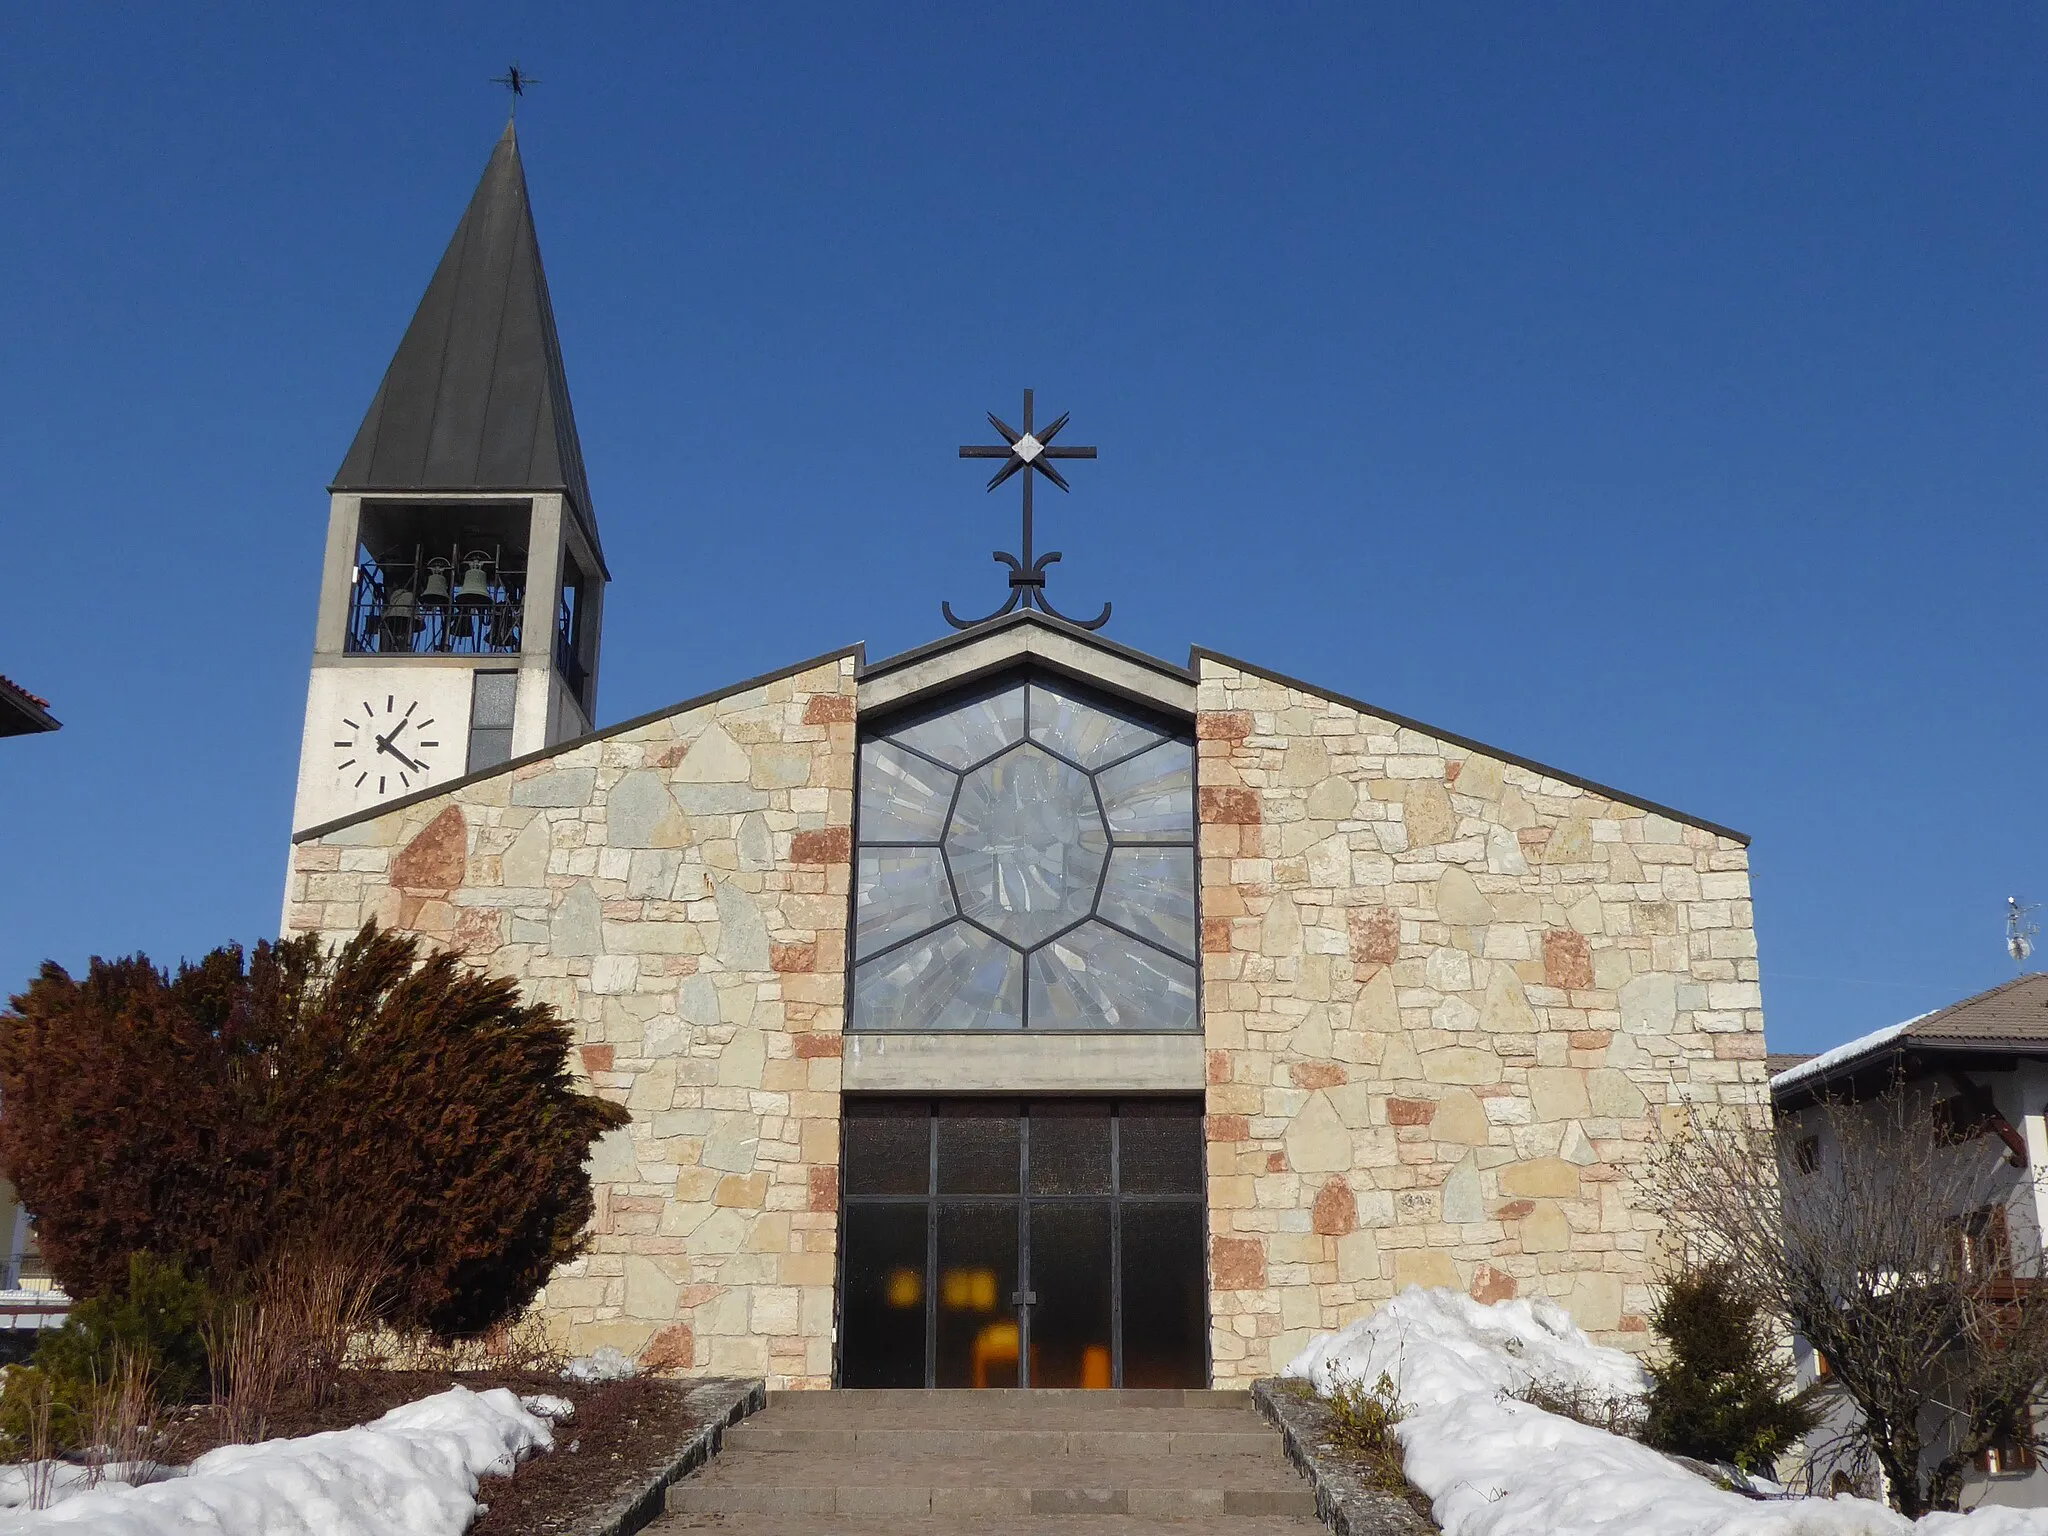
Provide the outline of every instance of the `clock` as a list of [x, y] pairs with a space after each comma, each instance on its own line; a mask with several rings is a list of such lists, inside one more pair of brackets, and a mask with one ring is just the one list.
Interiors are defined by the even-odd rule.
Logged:
[[439, 750], [440, 742], [432, 738], [433, 718], [414, 719], [421, 706], [416, 698], [400, 708], [394, 694], [387, 694], [380, 712], [372, 700], [364, 699], [344, 711], [333, 745], [338, 754], [337, 776], [352, 789], [381, 796], [425, 786], [433, 769], [428, 754]]

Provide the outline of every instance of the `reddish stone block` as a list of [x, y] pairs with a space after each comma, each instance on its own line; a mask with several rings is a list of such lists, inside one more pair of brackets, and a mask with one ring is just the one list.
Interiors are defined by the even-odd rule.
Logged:
[[1218, 1142], [1239, 1142], [1249, 1140], [1248, 1118], [1244, 1115], [1212, 1114], [1206, 1118], [1206, 1132], [1208, 1140]]
[[1531, 1213], [1534, 1208], [1534, 1201], [1526, 1199], [1519, 1199], [1502, 1204], [1495, 1212], [1496, 1218], [1504, 1222], [1518, 1221]]
[[808, 1170], [809, 1210], [816, 1212], [836, 1212], [839, 1201], [839, 1172], [836, 1166], [813, 1166]]
[[1448, 764], [1445, 769], [1444, 778], [1447, 786], [1455, 785], [1464, 765], [1462, 761], [1455, 761]]
[[1340, 1085], [1349, 1081], [1344, 1068], [1333, 1063], [1322, 1062], [1292, 1063], [1289, 1068], [1291, 1079], [1297, 1087], [1313, 1090]]
[[1730, 1060], [1760, 1060], [1765, 1058], [1765, 1040], [1761, 1034], [1751, 1033], [1734, 1034], [1715, 1034], [1714, 1039], [1714, 1054], [1717, 1059]]
[[694, 1365], [694, 1340], [690, 1325], [676, 1323], [660, 1329], [647, 1344], [639, 1357], [639, 1363], [645, 1371], [686, 1370]]
[[1211, 1266], [1213, 1286], [1219, 1290], [1263, 1290], [1266, 1286], [1266, 1265], [1262, 1242], [1256, 1238], [1232, 1238], [1218, 1235], [1211, 1238]]
[[1245, 787], [1202, 787], [1199, 793], [1199, 821], [1205, 825], [1257, 825], [1262, 821], [1257, 790]]
[[826, 865], [849, 862], [851, 855], [851, 827], [834, 827], [818, 830], [797, 832], [792, 839], [792, 862], [802, 865]]
[[1355, 963], [1362, 965], [1390, 965], [1398, 958], [1400, 945], [1400, 922], [1398, 913], [1389, 907], [1356, 908], [1349, 915], [1349, 936], [1351, 957]]
[[1344, 1179], [1333, 1175], [1316, 1195], [1312, 1208], [1312, 1228], [1316, 1233], [1329, 1236], [1341, 1236], [1355, 1229], [1357, 1222], [1357, 1207], [1354, 1193]]
[[1286, 1156], [1284, 1151], [1273, 1151], [1266, 1155], [1266, 1170], [1270, 1175], [1287, 1172]]
[[613, 1071], [615, 1048], [610, 1044], [582, 1045], [580, 1053], [584, 1068], [587, 1073], [608, 1072]]
[[1642, 1316], [1634, 1314], [1623, 1314], [1619, 1320], [1619, 1331], [1626, 1333], [1648, 1333], [1648, 1323]]
[[1569, 1039], [1570, 1048], [1576, 1050], [1597, 1050], [1606, 1048], [1611, 1042], [1612, 1032], [1600, 1030], [1580, 1030], [1570, 1032]]
[[462, 885], [466, 869], [467, 831], [461, 808], [450, 804], [424, 828], [392, 861], [390, 883], [398, 888], [447, 891]]
[[1226, 1084], [1230, 1079], [1231, 1060], [1228, 1051], [1214, 1050], [1206, 1052], [1206, 1081], [1210, 1084]]
[[855, 701], [853, 697], [842, 694], [818, 694], [808, 700], [803, 717], [803, 723], [810, 725], [850, 722], [855, 719]]
[[495, 908], [463, 908], [458, 911], [454, 932], [454, 948], [464, 955], [479, 958], [487, 956], [501, 944], [501, 912]]
[[1545, 932], [1543, 942], [1545, 981], [1551, 986], [1567, 991], [1588, 990], [1595, 984], [1589, 947], [1586, 938], [1574, 930], [1550, 929]]
[[843, 1036], [835, 1033], [807, 1033], [796, 1033], [793, 1037], [794, 1055], [800, 1059], [834, 1058], [843, 1055]]
[[816, 970], [817, 950], [815, 943], [790, 943], [772, 942], [770, 946], [771, 969], [779, 973], [804, 973]]
[[1518, 1288], [1515, 1277], [1490, 1265], [1479, 1265], [1475, 1272], [1469, 1292], [1472, 1298], [1483, 1305], [1515, 1298]]
[[1532, 861], [1539, 860], [1546, 849], [1551, 835], [1551, 829], [1543, 826], [1518, 829], [1517, 839], [1526, 857]]
[[1254, 732], [1254, 721], [1250, 713], [1243, 711], [1217, 711], [1197, 714], [1196, 733], [1198, 739], [1213, 740], [1239, 740], [1247, 738]]
[[1389, 1124], [1395, 1126], [1427, 1126], [1432, 1122], [1437, 1106], [1434, 1101], [1391, 1097], [1387, 1101]]
[[1231, 923], [1229, 918], [1203, 918], [1202, 923], [1202, 949], [1204, 953], [1228, 953], [1231, 947]]

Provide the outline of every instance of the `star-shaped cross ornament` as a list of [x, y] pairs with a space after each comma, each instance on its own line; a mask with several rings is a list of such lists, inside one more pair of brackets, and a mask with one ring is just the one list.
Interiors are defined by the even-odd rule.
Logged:
[[1059, 551], [1033, 557], [1033, 481], [1040, 474], [1064, 492], [1071, 488], [1052, 461], [1097, 458], [1096, 447], [1055, 444], [1054, 440], [1067, 424], [1071, 413], [1064, 413], [1041, 431], [1034, 425], [1034, 391], [1024, 390], [1022, 431], [1014, 429], [991, 411], [986, 418], [1005, 440], [1002, 445], [964, 445], [958, 450], [960, 458], [998, 458], [1005, 461], [987, 485], [990, 491], [1022, 472], [1022, 556], [996, 551], [992, 558], [1010, 568], [1008, 600], [998, 609], [980, 619], [962, 620], [953, 613], [949, 603], [941, 603], [945, 620], [957, 629], [966, 629], [998, 619], [1019, 607], [1036, 607], [1053, 617], [1089, 630], [1099, 629], [1110, 617], [1111, 605], [1107, 603], [1093, 620], [1071, 620], [1052, 607], [1044, 595], [1046, 567], [1062, 558]]

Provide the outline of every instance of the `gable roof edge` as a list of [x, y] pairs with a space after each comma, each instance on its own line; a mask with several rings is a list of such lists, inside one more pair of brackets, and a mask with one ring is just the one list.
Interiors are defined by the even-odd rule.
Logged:
[[1752, 839], [1744, 832], [1465, 736], [1277, 671], [1216, 651], [1197, 646], [1190, 650], [1190, 668], [1197, 670], [1201, 661], [1211, 661], [1314, 695], [1405, 728], [1585, 790], [1601, 796], [1703, 830], [1747, 848]]

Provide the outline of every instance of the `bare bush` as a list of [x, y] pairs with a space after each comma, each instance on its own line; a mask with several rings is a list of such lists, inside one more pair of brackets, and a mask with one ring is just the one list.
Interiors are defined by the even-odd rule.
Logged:
[[561, 1348], [549, 1335], [539, 1315], [531, 1313], [472, 1338], [443, 1340], [426, 1333], [383, 1331], [358, 1341], [357, 1363], [395, 1370], [441, 1373], [496, 1371], [559, 1374], [567, 1360]]
[[162, 1410], [147, 1363], [136, 1351], [119, 1349], [108, 1379], [94, 1382], [83, 1456], [91, 1486], [112, 1474], [133, 1485], [150, 1481], [157, 1465], [156, 1457], [163, 1440]]
[[1738, 1284], [1825, 1355], [1835, 1381], [1857, 1411], [1844, 1450], [1863, 1448], [1884, 1472], [1893, 1506], [1909, 1517], [1957, 1506], [1965, 1470], [1993, 1445], [2034, 1442], [2029, 1406], [2048, 1378], [2048, 1299], [2037, 1259], [2015, 1256], [2004, 1242], [2003, 1208], [2011, 1183], [2001, 1142], [1991, 1135], [1959, 1135], [1923, 1092], [1897, 1086], [1861, 1103], [1819, 1102], [1795, 1122], [1736, 1112], [1696, 1124], [1658, 1149], [1643, 1193], [1668, 1219], [1692, 1266], [1722, 1265]]
[[1582, 1382], [1559, 1379], [1540, 1379], [1532, 1381], [1513, 1396], [1538, 1408], [1605, 1432], [1627, 1438], [1640, 1439], [1643, 1433], [1646, 1409], [1641, 1397], [1603, 1392]]

